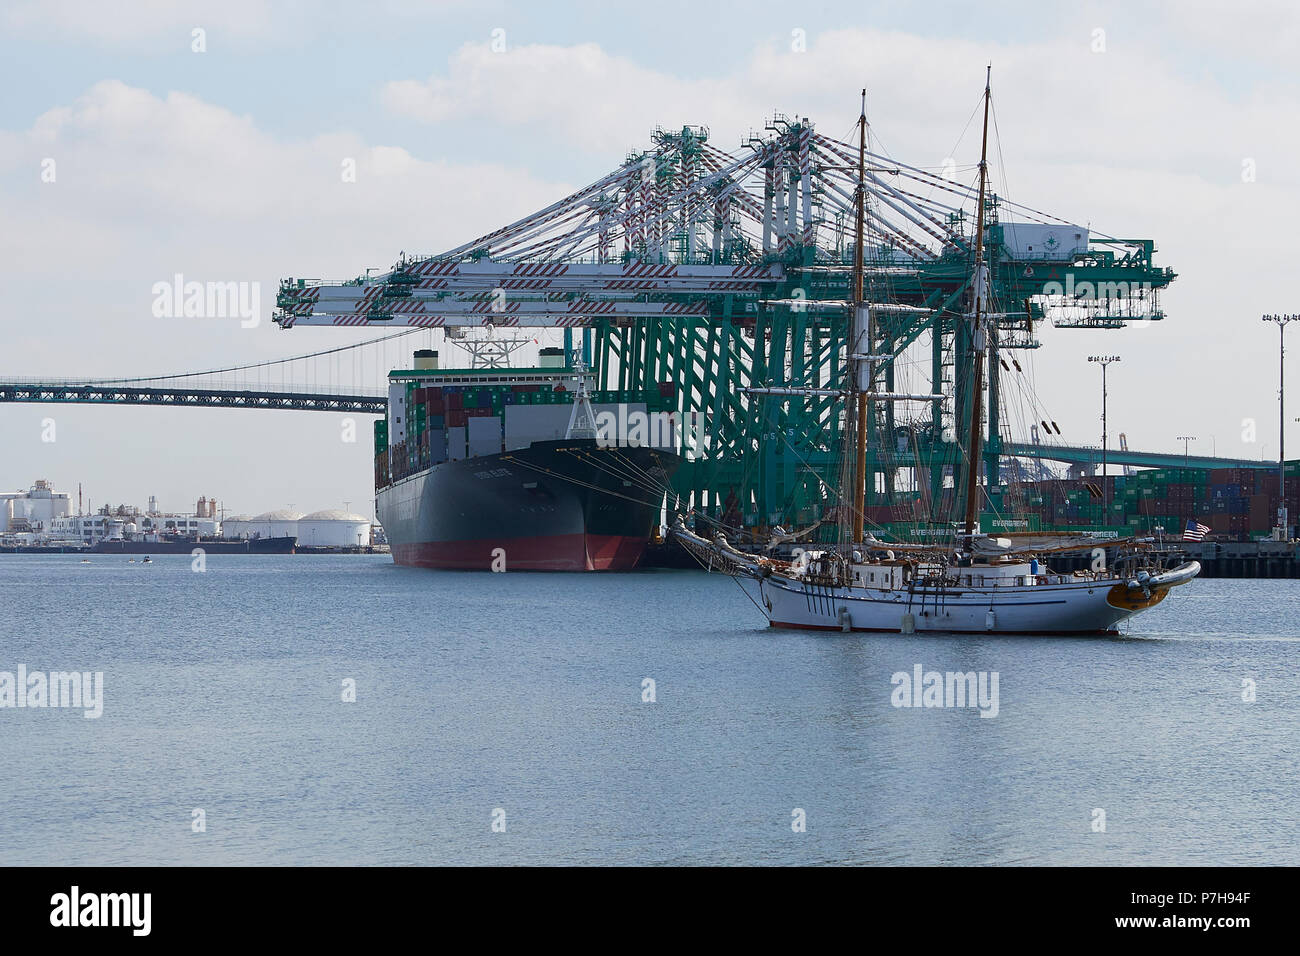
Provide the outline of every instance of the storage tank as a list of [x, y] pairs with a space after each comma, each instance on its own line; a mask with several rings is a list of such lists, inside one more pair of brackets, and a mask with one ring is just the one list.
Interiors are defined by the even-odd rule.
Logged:
[[258, 515], [252, 519], [253, 532], [262, 537], [298, 536], [298, 521], [303, 517], [302, 513], [285, 509], [278, 509]]
[[250, 515], [237, 515], [229, 518], [221, 523], [221, 534], [223, 538], [241, 539], [249, 536], [251, 521]]
[[352, 547], [370, 545], [370, 519], [334, 508], [309, 514], [300, 519], [297, 524], [298, 545], [305, 547]]

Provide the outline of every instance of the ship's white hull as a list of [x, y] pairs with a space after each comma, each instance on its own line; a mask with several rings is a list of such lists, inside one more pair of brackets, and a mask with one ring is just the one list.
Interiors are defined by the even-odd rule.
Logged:
[[773, 574], [758, 583], [760, 599], [773, 627], [843, 631], [980, 633], [1007, 634], [1114, 634], [1120, 622], [1162, 601], [1170, 588], [1155, 588], [1148, 592], [1111, 580], [1021, 586], [922, 588], [912, 590], [824, 587]]

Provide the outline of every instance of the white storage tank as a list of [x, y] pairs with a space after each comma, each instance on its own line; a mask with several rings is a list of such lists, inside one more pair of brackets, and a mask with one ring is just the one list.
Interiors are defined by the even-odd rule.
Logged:
[[370, 545], [370, 519], [334, 508], [309, 514], [300, 519], [297, 524], [298, 545], [304, 547], [349, 547]]
[[303, 517], [302, 513], [285, 509], [279, 509], [260, 514], [251, 519], [251, 531], [250, 536], [269, 537], [294, 536], [298, 537], [298, 522]]
[[221, 524], [221, 534], [222, 538], [241, 539], [247, 537], [249, 533], [250, 517], [246, 515], [237, 515], [226, 519]]

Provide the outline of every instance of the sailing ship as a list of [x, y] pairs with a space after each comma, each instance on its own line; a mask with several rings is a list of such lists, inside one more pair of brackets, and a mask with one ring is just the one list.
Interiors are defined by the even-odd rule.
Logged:
[[[793, 399], [827, 395], [844, 401], [843, 467], [840, 479], [836, 545], [822, 550], [795, 551], [790, 559], [750, 553], [734, 546], [721, 532], [708, 539], [677, 520], [670, 534], [705, 567], [757, 584], [757, 602], [772, 626], [843, 631], [1064, 635], [1115, 633], [1120, 623], [1164, 600], [1173, 588], [1194, 579], [1201, 569], [1195, 560], [1168, 566], [1175, 560], [1144, 538], [1113, 541], [1118, 555], [1108, 568], [1098, 539], [1082, 536], [1024, 533], [994, 536], [980, 532], [977, 519], [983, 365], [987, 360], [990, 282], [984, 247], [984, 221], [991, 75], [986, 77], [974, 263], [968, 312], [974, 374], [965, 455], [965, 511], [962, 531], [955, 547], [881, 541], [866, 531], [864, 517], [868, 403], [942, 401], [945, 395], [882, 391], [876, 387], [874, 364], [891, 356], [874, 354], [872, 308], [864, 296], [864, 251], [866, 127], [865, 90], [860, 118], [854, 261], [843, 389], [749, 388], [748, 393]], [[1047, 557], [1083, 551], [1095, 555], [1088, 570], [1052, 571]]]

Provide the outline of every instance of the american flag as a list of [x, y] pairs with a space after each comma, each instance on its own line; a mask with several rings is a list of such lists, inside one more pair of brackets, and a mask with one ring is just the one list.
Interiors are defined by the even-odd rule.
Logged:
[[1211, 529], [1209, 527], [1189, 519], [1183, 536], [1183, 540], [1188, 541], [1202, 541], [1206, 534], [1210, 533]]

